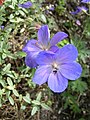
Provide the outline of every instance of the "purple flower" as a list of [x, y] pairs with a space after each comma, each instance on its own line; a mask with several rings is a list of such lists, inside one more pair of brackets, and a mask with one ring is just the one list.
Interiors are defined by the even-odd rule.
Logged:
[[17, 6], [24, 8], [28, 8], [32, 7], [32, 2], [28, 1], [22, 4], [20, 4]]
[[70, 13], [74, 15], [80, 13], [81, 11], [86, 12], [87, 12], [88, 8], [87, 8], [84, 6], [80, 7], [78, 6], [76, 10], [76, 11]]
[[83, 0], [80, 2], [85, 3], [90, 3], [90, 0]]
[[4, 26], [2, 26], [4, 25], [0, 26], [1, 29], [4, 30]]
[[77, 57], [78, 53], [77, 49], [76, 48], [76, 47], [71, 44], [67, 44], [69, 45], [66, 45], [62, 48], [57, 51], [56, 53], [52, 54], [44, 52], [40, 53], [37, 58], [36, 60], [39, 65], [39, 67], [37, 69], [33, 78], [33, 82], [35, 82], [37, 84], [41, 85], [46, 82], [47, 82], [50, 89], [55, 92], [62, 92], [67, 88], [68, 84], [68, 79], [73, 80], [75, 80], [79, 78], [81, 74], [82, 70], [81, 65], [76, 62], [75, 61]]
[[76, 20], [76, 23], [79, 27], [81, 24], [80, 20]]
[[47, 25], [45, 25], [41, 27], [38, 31], [38, 40], [34, 40], [34, 39], [28, 41], [24, 48], [23, 47], [23, 51], [27, 53], [27, 55], [25, 59], [25, 61], [26, 65], [33, 68], [37, 66], [36, 60], [37, 56], [40, 52], [45, 51], [52, 53], [57, 51], [59, 48], [56, 46], [55, 45], [59, 42], [69, 36], [65, 33], [63, 32], [58, 32], [54, 35], [52, 39], [50, 41], [50, 33], [49, 29]]
[[54, 5], [49, 4], [51, 5], [49, 5], [49, 10], [54, 11], [55, 9]]
[[55, 10], [54, 6], [53, 6], [49, 8], [49, 10], [54, 11]]

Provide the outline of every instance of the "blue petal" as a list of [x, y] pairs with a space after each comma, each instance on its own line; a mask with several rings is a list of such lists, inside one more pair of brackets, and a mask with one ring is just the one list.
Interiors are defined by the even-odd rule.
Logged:
[[3, 26], [0, 26], [1, 30], [2, 29], [3, 31], [5, 26], [1, 25]]
[[45, 25], [41, 27], [38, 32], [38, 41], [42, 43], [43, 45], [47, 46], [50, 39], [50, 33], [49, 29], [47, 25]]
[[23, 49], [24, 52], [28, 53], [33, 51], [34, 52], [38, 52], [42, 50], [37, 46], [37, 42], [39, 41], [33, 39], [31, 40], [29, 40], [26, 44]]
[[36, 60], [37, 64], [42, 65], [49, 65], [50, 64], [51, 65], [55, 59], [54, 58], [55, 54], [54, 56], [54, 53], [42, 52], [40, 52], [37, 57]]
[[83, 6], [77, 8], [80, 10], [85, 12], [89, 9], [87, 7]]
[[60, 67], [60, 71], [62, 75], [68, 79], [73, 80], [75, 80], [79, 78], [82, 72], [82, 68], [81, 65], [75, 62], [71, 62], [73, 63], [62, 64]]
[[83, 0], [80, 2], [85, 3], [89, 3], [90, 1], [90, 0]]
[[84, 6], [80, 6], [82, 7], [78, 6], [76, 10], [76, 11], [70, 13], [75, 15], [76, 14], [77, 14], [82, 11], [85, 12], [89, 9]]
[[60, 49], [56, 46], [51, 46], [49, 50], [50, 51], [54, 52], [55, 53]]
[[80, 11], [81, 13], [81, 10], [77, 8], [76, 11], [71, 12], [72, 15], [75, 15], [79, 13]]
[[61, 92], [62, 92], [67, 88], [68, 84], [68, 80], [64, 77], [58, 72], [57, 74], [51, 73], [49, 76], [48, 81], [48, 85], [52, 91], [60, 93]]
[[62, 40], [68, 37], [68, 35], [64, 32], [57, 32], [53, 37], [50, 42], [51, 47], [52, 46], [56, 44]]
[[28, 67], [35, 68], [37, 65], [36, 61], [36, 57], [34, 53], [34, 55], [28, 54], [27, 55], [25, 59], [25, 62]]
[[32, 3], [29, 1], [26, 2], [22, 4], [20, 4], [17, 6], [24, 8], [28, 8], [32, 7]]
[[33, 78], [33, 82], [40, 85], [46, 82], [47, 82], [48, 78], [49, 75], [51, 71], [51, 67], [47, 65], [43, 66], [41, 66], [37, 69]]
[[78, 55], [78, 53], [77, 49], [74, 45], [70, 44], [66, 45], [60, 49], [56, 52], [56, 58], [59, 63], [66, 63], [70, 62], [75, 61]]

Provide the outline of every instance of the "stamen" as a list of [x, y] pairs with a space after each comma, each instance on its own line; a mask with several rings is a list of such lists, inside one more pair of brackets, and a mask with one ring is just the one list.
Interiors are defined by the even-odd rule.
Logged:
[[35, 45], [39, 48], [43, 50], [48, 51], [50, 47], [50, 45], [46, 46], [45, 46], [40, 43], [36, 42]]
[[53, 63], [52, 67], [53, 69], [53, 73], [56, 74], [58, 70], [58, 64], [57, 63]]
[[35, 44], [38, 48], [42, 49], [42, 45], [37, 42]]

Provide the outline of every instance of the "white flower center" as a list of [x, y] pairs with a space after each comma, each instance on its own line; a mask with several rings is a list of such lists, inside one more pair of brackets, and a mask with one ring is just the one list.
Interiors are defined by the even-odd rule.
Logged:
[[52, 64], [53, 73], [55, 73], [56, 74], [58, 70], [58, 64], [56, 62]]
[[39, 44], [37, 41], [36, 46], [37, 46], [41, 49], [47, 51], [49, 50], [50, 46], [49, 44], [46, 46], [42, 44]]

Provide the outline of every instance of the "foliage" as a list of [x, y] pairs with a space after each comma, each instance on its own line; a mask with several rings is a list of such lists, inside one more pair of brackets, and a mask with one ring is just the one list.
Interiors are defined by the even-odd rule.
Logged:
[[[72, 7], [68, 8], [67, 7], [67, 6], [70, 1], [66, 2], [63, 0], [50, 1], [48, 4], [44, 4], [44, 1], [40, 0], [37, 2], [34, 0], [30, 0], [33, 4], [32, 8], [27, 9], [19, 7], [18, 6], [19, 3], [23, 3], [27, 1], [28, 0], [6, 0], [2, 6], [0, 6], [0, 26], [3, 25], [6, 27], [2, 30], [0, 27], [0, 107], [1, 107], [8, 102], [13, 106], [14, 106], [18, 103], [20, 103], [20, 110], [26, 110], [29, 105], [32, 117], [36, 113], [42, 109], [44, 109], [48, 110], [52, 112], [53, 110], [52, 105], [54, 101], [52, 98], [52, 91], [49, 90], [46, 85], [40, 86], [40, 87], [35, 85], [32, 81], [32, 77], [35, 71], [35, 69], [31, 69], [26, 66], [25, 67], [24, 58], [26, 55], [22, 50], [23, 47], [27, 40], [31, 38], [36, 38], [37, 35], [36, 35], [38, 27], [39, 26], [44, 24], [48, 24], [51, 31], [52, 31], [52, 35], [51, 36], [58, 31], [66, 31], [69, 35], [69, 36], [68, 40], [65, 40], [58, 44], [60, 47], [66, 44], [71, 43], [75, 45], [77, 47], [79, 54], [77, 61], [81, 64], [83, 68], [83, 72], [81, 78], [75, 81], [71, 81], [70, 80], [68, 89], [65, 92], [58, 95], [62, 97], [62, 102], [65, 106], [60, 106], [64, 109], [68, 109], [68, 106], [74, 114], [80, 113], [83, 111], [80, 107], [80, 97], [84, 95], [84, 93], [89, 91], [90, 85], [89, 79], [90, 79], [89, 67], [90, 63], [89, 64], [90, 56], [90, 40], [89, 42], [90, 34], [90, 17], [84, 13], [74, 16], [71, 15], [70, 12], [73, 8]], [[49, 8], [49, 4], [54, 5], [55, 9], [54, 11], [50, 11]], [[81, 26], [78, 26], [75, 22], [78, 17], [81, 22]], [[48, 96], [48, 100], [45, 100], [46, 96]], [[74, 3], [78, 5], [80, 3]], [[58, 20], [60, 16], [61, 20]], [[85, 118], [81, 118], [79, 119], [83, 119]], [[72, 1], [75, 2], [74, 0]]]

